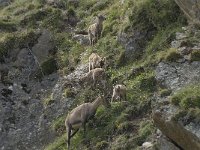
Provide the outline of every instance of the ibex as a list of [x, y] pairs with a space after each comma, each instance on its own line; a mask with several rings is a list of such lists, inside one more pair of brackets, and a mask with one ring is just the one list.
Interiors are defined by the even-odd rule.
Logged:
[[[102, 104], [106, 106], [108, 106], [104, 98], [105, 97], [99, 96], [99, 97], [95, 99], [96, 100], [91, 103], [85, 103], [73, 109], [68, 115], [65, 121], [65, 123], [67, 134], [67, 142], [68, 150], [70, 149], [70, 139], [79, 131], [80, 127], [83, 127], [84, 131], [84, 135], [86, 131], [86, 124], [90, 118], [94, 117], [94, 116], [96, 112], [98, 107]], [[73, 130], [73, 134], [72, 132]]]
[[105, 57], [101, 58], [98, 54], [94, 53], [92, 53], [89, 57], [89, 71], [91, 71], [93, 69], [98, 68], [102, 68], [104, 65], [105, 67], [106, 59]]
[[120, 99], [121, 102], [121, 98], [122, 99], [126, 101], [126, 86], [124, 85], [118, 84], [114, 86], [113, 89], [113, 93], [111, 101], [112, 104], [113, 100], [118, 99]]
[[101, 83], [105, 89], [106, 85], [106, 74], [104, 69], [102, 68], [96, 68], [92, 70], [86, 74], [86, 75], [79, 79], [80, 80], [79, 82], [83, 84], [88, 83], [86, 84], [91, 84], [89, 83], [93, 82], [93, 87], [94, 87], [98, 84], [96, 83]]
[[102, 31], [103, 27], [103, 22], [105, 19], [105, 17], [101, 15], [98, 15], [97, 18], [97, 22], [89, 26], [88, 31], [88, 33], [90, 44], [91, 45], [93, 46], [95, 41], [96, 43], [97, 41], [101, 36]]

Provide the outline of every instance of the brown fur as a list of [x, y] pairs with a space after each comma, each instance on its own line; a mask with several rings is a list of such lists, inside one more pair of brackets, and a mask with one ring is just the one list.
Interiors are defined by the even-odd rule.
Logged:
[[101, 15], [100, 15], [98, 16], [97, 17], [97, 22], [89, 26], [88, 30], [88, 34], [90, 42], [90, 46], [91, 45], [93, 46], [95, 42], [97, 42], [100, 37], [101, 37], [101, 33], [103, 28], [103, 22], [105, 19], [106, 18]]
[[102, 82], [101, 83], [104, 87], [105, 89], [106, 84], [105, 86], [106, 82], [106, 77], [105, 70], [102, 68], [96, 68], [94, 69], [89, 72], [83, 77], [80, 79], [80, 82], [84, 84], [84, 83], [91, 84], [92, 81], [93, 83], [93, 87], [95, 87], [98, 82]]
[[103, 68], [101, 67], [105, 66], [105, 64], [106, 58], [104, 57], [105, 58], [101, 58], [98, 54], [94, 53], [92, 53], [89, 58], [89, 71], [93, 70], [91, 69], [99, 68]]
[[[91, 103], [85, 103], [73, 109], [68, 115], [65, 121], [65, 123], [67, 134], [67, 140], [68, 150], [70, 149], [70, 139], [77, 133], [81, 126], [84, 128], [84, 134], [86, 130], [86, 124], [88, 120], [94, 116], [98, 107], [102, 104], [104, 104], [105, 101], [103, 97], [97, 97], [96, 100]], [[73, 134], [72, 131], [72, 130], [74, 130]]]
[[121, 98], [122, 99], [126, 101], [126, 86], [124, 85], [118, 84], [116, 85], [115, 85], [113, 89], [113, 93], [111, 101], [112, 104], [113, 100], [118, 99], [120, 99], [121, 102]]

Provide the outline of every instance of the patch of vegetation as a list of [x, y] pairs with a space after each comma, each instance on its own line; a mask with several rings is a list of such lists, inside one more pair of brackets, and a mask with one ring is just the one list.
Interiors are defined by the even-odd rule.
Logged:
[[167, 52], [166, 57], [165, 55], [164, 60], [172, 62], [175, 62], [179, 59], [183, 57], [176, 51], [178, 50], [174, 48], [170, 48]]
[[190, 61], [200, 61], [200, 50], [193, 50], [190, 55], [190, 59], [189, 57]]
[[194, 124], [199, 124], [200, 122], [200, 109], [198, 108], [190, 108], [186, 110], [181, 110], [174, 115], [172, 119], [176, 121], [180, 121], [184, 124], [182, 125], [186, 125], [192, 122], [196, 123]]
[[110, 144], [106, 141], [102, 141], [98, 143], [97, 143], [95, 147], [95, 149], [99, 150], [103, 150], [107, 148], [109, 145]]
[[160, 92], [160, 96], [163, 97], [169, 96], [170, 95], [172, 91], [169, 89], [162, 89]]
[[74, 97], [75, 95], [75, 94], [72, 88], [66, 88], [64, 91], [63, 96], [66, 97]]
[[183, 88], [179, 91], [173, 95], [172, 95], [171, 99], [171, 103], [175, 105], [177, 105], [184, 109], [193, 108], [198, 107], [196, 108], [200, 108], [200, 86], [198, 85], [190, 85], [188, 86]]
[[129, 18], [131, 21], [131, 26], [134, 28], [136, 26], [139, 28], [143, 28], [148, 29], [153, 27], [159, 29], [161, 29], [167, 27], [167, 26], [172, 24], [177, 21], [185, 23], [184, 22], [186, 21], [182, 14], [182, 13], [176, 3], [170, 0], [164, 1], [166, 0], [161, 0], [158, 2], [157, 2], [153, 0], [144, 0], [139, 2], [135, 1], [134, 10], [134, 12], [129, 17]]
[[33, 45], [37, 40], [39, 36], [39, 33], [38, 33], [33, 30], [26, 30], [28, 31], [24, 31], [11, 33], [6, 34], [0, 38], [0, 62], [2, 62], [4, 61], [4, 57], [6, 57], [7, 56], [9, 51], [11, 51], [15, 48], [22, 48]]
[[151, 135], [153, 133], [154, 127], [151, 121], [145, 121], [141, 122], [139, 130], [138, 135], [135, 140], [137, 141], [134, 141], [138, 144], [137, 145], [141, 146], [145, 141], [149, 135]]
[[53, 98], [53, 97], [52, 93], [51, 95], [43, 100], [44, 106], [48, 106], [54, 103], [55, 101]]
[[66, 116], [64, 116], [66, 115], [62, 116], [57, 119], [53, 122], [51, 128], [52, 126], [53, 131], [57, 132], [60, 136], [61, 135], [65, 132], [66, 132], [65, 122]]
[[49, 58], [41, 64], [42, 72], [43, 70], [44, 75], [48, 75], [54, 72], [58, 69], [56, 60], [52, 57]]
[[143, 91], [148, 91], [152, 92], [156, 90], [156, 86], [157, 82], [154, 76], [151, 76], [147, 78], [143, 78], [141, 81], [140, 85], [140, 89], [145, 90]]
[[[105, 149], [109, 147], [111, 149], [135, 149], [148, 139], [154, 129], [153, 125], [148, 119], [147, 114], [149, 114], [151, 109], [151, 97], [157, 89], [157, 85], [152, 67], [160, 61], [176, 61], [180, 58], [174, 49], [169, 49], [169, 45], [175, 36], [175, 32], [179, 30], [181, 26], [185, 25], [185, 19], [180, 10], [173, 0], [161, 0], [157, 1], [153, 0], [128, 0], [123, 2], [118, 0], [107, 0], [103, 1], [93, 0], [80, 0], [79, 5], [74, 6], [63, 0], [65, 7], [53, 7], [46, 4], [44, 0], [35, 0], [30, 3], [26, 0], [13, 1], [13, 4], [5, 8], [0, 11], [0, 16], [8, 16], [9, 20], [0, 22], [0, 28], [3, 27], [5, 32], [12, 32], [15, 27], [26, 28], [34, 32], [10, 33], [4, 34], [0, 41], [0, 59], [7, 55], [8, 51], [14, 48], [22, 48], [33, 45], [37, 40], [38, 34], [32, 29], [45, 28], [53, 32], [53, 40], [56, 46], [56, 52], [55, 57], [51, 57], [42, 64], [42, 69], [45, 74], [49, 74], [59, 69], [66, 73], [71, 72], [80, 62], [84, 63], [88, 61], [88, 56], [92, 51], [96, 51], [100, 56], [107, 56], [108, 69], [106, 69], [109, 79], [108, 84], [124, 83], [127, 87], [127, 101], [123, 103], [117, 102], [112, 104], [111, 108], [107, 109], [102, 106], [97, 111], [95, 118], [87, 123], [87, 135], [84, 138], [82, 129], [72, 138], [71, 143], [72, 149]], [[77, 27], [84, 31], [94, 21], [94, 17], [99, 14], [103, 14], [106, 18], [102, 36], [93, 48], [84, 46], [70, 39], [73, 37], [69, 31], [72, 27], [67, 23], [70, 16], [75, 16], [81, 19]], [[138, 41], [144, 48], [144, 52], [139, 58], [132, 60], [127, 60], [125, 56], [125, 48], [118, 41], [119, 35], [124, 32], [127, 34], [127, 39], [134, 31], [140, 31], [143, 33], [150, 33], [145, 41]], [[69, 97], [75, 97], [73, 105], [70, 109], [85, 102], [91, 102], [96, 98], [98, 94], [102, 94], [102, 90], [92, 89], [88, 87], [83, 87], [76, 96], [71, 88], [66, 88], [62, 96]], [[54, 143], [47, 146], [46, 150], [61, 150], [66, 149], [66, 136], [64, 124], [65, 116], [61, 116], [52, 123], [53, 130], [59, 133], [59, 138], [55, 139]], [[185, 108], [198, 106], [198, 96], [196, 92], [196, 97], [189, 94], [177, 99], [177, 104]], [[129, 72], [133, 67], [144, 66], [145, 71], [140, 73], [129, 79], [127, 78]], [[44, 105], [51, 105], [54, 101], [51, 96], [44, 100]], [[171, 93], [168, 90], [164, 90], [160, 92], [163, 97]], [[112, 93], [112, 88], [109, 86], [108, 92]], [[87, 50], [87, 54], [80, 55]], [[182, 102], [182, 98], [188, 98]], [[144, 122], [144, 118], [149, 121]], [[188, 101], [192, 101], [191, 105]]]
[[17, 30], [16, 25], [16, 24], [11, 22], [0, 20], [0, 31], [4, 31], [13, 32]]

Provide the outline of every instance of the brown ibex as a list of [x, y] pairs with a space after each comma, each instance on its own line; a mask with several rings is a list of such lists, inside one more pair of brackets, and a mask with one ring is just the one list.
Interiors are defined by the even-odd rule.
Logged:
[[113, 89], [113, 93], [112, 97], [111, 102], [112, 103], [114, 99], [120, 99], [121, 102], [121, 98], [122, 99], [126, 101], [126, 86], [124, 85], [118, 84], [114, 86]]
[[93, 83], [93, 87], [94, 87], [98, 84], [96, 83], [101, 83], [105, 89], [106, 85], [106, 74], [104, 69], [102, 68], [96, 68], [92, 70], [86, 74], [86, 75], [79, 79], [80, 80], [79, 82], [83, 84], [87, 83], [89, 85], [92, 81]]
[[[67, 134], [67, 140], [68, 150], [70, 149], [70, 139], [77, 133], [81, 126], [82, 128], [83, 126], [84, 132], [85, 135], [86, 128], [86, 124], [90, 118], [94, 117], [94, 116], [96, 112], [98, 107], [102, 104], [106, 106], [106, 107], [108, 106], [106, 101], [105, 101], [104, 97], [100, 96], [99, 97], [95, 99], [96, 100], [91, 103], [85, 103], [73, 109], [68, 115], [65, 121], [65, 123]], [[73, 134], [72, 132], [73, 130]]]
[[91, 71], [93, 69], [98, 68], [102, 68], [104, 65], [105, 67], [106, 59], [105, 57], [101, 58], [98, 54], [94, 53], [92, 53], [89, 57], [89, 71]]
[[89, 26], [88, 31], [88, 33], [90, 44], [91, 45], [93, 46], [95, 41], [96, 43], [97, 41], [101, 36], [102, 31], [103, 27], [103, 21], [107, 18], [103, 17], [105, 16], [99, 15], [97, 17], [97, 22]]

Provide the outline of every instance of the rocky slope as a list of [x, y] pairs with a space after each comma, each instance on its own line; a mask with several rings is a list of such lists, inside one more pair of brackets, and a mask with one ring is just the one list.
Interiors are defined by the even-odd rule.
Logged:
[[[112, 84], [122, 83], [126, 84], [128, 91], [127, 102], [113, 103], [109, 109], [102, 107], [98, 109], [96, 116], [87, 126], [87, 134], [84, 138], [82, 130], [72, 139], [72, 149], [157, 149], [161, 150], [200, 149], [199, 111], [200, 107], [199, 97], [200, 53], [200, 33], [198, 25], [198, 1], [194, 11], [187, 11], [195, 5], [194, 1], [164, 0], [156, 1], [152, 0], [132, 1], [107, 0], [103, 1], [65, 0], [35, 0], [31, 2], [25, 0], [2, 1], [0, 3], [0, 32], [1, 36], [0, 43], [0, 149], [7, 150], [45, 149], [50, 150], [66, 149], [66, 138], [64, 120], [68, 112], [76, 106], [84, 102], [93, 101], [96, 96], [103, 93], [101, 87], [94, 89], [89, 86], [84, 87], [79, 84], [79, 78], [88, 71], [88, 56], [94, 51], [108, 59], [106, 68], [107, 80], [106, 97], [109, 101], [112, 93]], [[92, 47], [88, 46], [87, 26], [94, 22], [96, 14], [103, 14], [107, 18], [104, 24], [104, 28], [101, 39]], [[189, 26], [181, 9], [191, 21]]]

